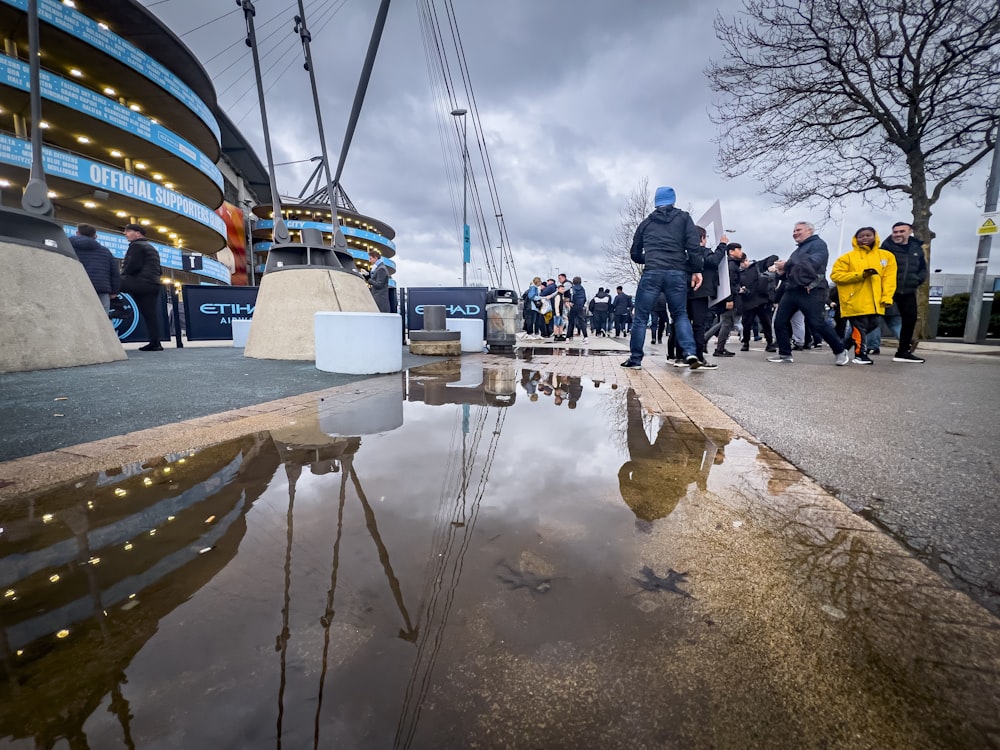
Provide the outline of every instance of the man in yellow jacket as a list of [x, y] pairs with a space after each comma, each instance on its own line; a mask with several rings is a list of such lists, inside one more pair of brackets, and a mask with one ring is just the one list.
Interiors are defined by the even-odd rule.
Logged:
[[[831, 273], [832, 280], [837, 285], [841, 317], [851, 323], [851, 337], [855, 354], [854, 363], [869, 365], [873, 364], [865, 345], [865, 335], [879, 325], [879, 318], [892, 303], [896, 285], [897, 266], [894, 255], [890, 252], [879, 248], [879, 238], [874, 228], [862, 227], [855, 234], [852, 240], [853, 249], [836, 260]], [[850, 349], [849, 339], [844, 343]]]

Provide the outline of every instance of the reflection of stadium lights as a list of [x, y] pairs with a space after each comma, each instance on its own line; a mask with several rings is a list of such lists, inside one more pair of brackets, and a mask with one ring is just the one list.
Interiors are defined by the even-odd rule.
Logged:
[[[67, 629], [61, 629], [56, 633], [56, 637], [60, 639], [66, 638], [71, 632]], [[69, 5], [73, 0], [63, 0]]]
[[49, 577], [49, 581], [53, 583], [57, 582], [61, 579], [60, 578], [59, 574], [54, 574]]
[[128, 551], [134, 548], [131, 542], [126, 542], [124, 546], [124, 550]]
[[119, 497], [123, 497], [127, 495], [127, 490], [126, 490], [122, 488], [117, 488], [114, 490], [114, 494]]
[[52, 513], [47, 513], [42, 516], [43, 523], [48, 523], [52, 521], [54, 517]]
[[4, 596], [6, 598], [10, 598], [15, 596], [15, 590], [11, 589], [9, 589], [5, 591]]

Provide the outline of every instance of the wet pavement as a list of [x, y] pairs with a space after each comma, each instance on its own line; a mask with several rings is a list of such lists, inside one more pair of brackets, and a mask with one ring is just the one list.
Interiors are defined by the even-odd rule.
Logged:
[[1000, 748], [1000, 622], [734, 422], [667, 368], [623, 371], [616, 355], [538, 350], [513, 359], [474, 355], [175, 424], [166, 424], [0, 465], [0, 630], [4, 676], [0, 689], [0, 747], [275, 747]]

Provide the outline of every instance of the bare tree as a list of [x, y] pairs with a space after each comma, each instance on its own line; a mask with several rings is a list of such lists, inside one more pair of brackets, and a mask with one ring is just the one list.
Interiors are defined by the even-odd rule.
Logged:
[[620, 211], [619, 219], [609, 239], [601, 245], [605, 260], [602, 272], [602, 279], [610, 289], [618, 285], [637, 284], [642, 272], [642, 268], [631, 261], [630, 250], [635, 231], [641, 221], [645, 219], [653, 210], [648, 187], [648, 177], [644, 177], [629, 195]]
[[[930, 264], [931, 210], [946, 187], [958, 181], [995, 147], [994, 129], [1000, 120], [1000, 3], [976, 0], [746, 0], [742, 14], [731, 22], [718, 15], [714, 26], [726, 54], [706, 70], [713, 89], [724, 95], [712, 118], [720, 126], [719, 165], [726, 176], [754, 173], [783, 206], [825, 204], [828, 216], [833, 202], [857, 194], [870, 206], [888, 206], [901, 194], [910, 198], [914, 234], [925, 242], [925, 254]], [[926, 286], [920, 306], [926, 322]]]

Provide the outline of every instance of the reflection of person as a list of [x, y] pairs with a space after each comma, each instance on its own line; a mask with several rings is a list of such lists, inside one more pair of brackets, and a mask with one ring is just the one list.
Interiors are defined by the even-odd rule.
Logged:
[[88, 224], [79, 224], [75, 235], [69, 238], [74, 250], [90, 279], [106, 312], [110, 313], [112, 297], [116, 297], [120, 289], [120, 276], [118, 262], [109, 250], [96, 240], [96, 229]]
[[378, 250], [371, 249], [368, 253], [371, 266], [369, 280], [369, 286], [373, 297], [380, 312], [385, 313], [391, 312], [389, 294], [389, 272]]
[[664, 418], [654, 443], [650, 443], [644, 424], [641, 404], [633, 389], [627, 391], [627, 442], [630, 458], [619, 470], [619, 486], [623, 499], [640, 520], [651, 521], [668, 516], [686, 493], [689, 485], [694, 481], [701, 490], [705, 488], [709, 470], [715, 461], [716, 454], [728, 441], [728, 435], [711, 439], [686, 419]]
[[142, 225], [129, 223], [124, 228], [124, 235], [129, 241], [129, 246], [124, 259], [121, 271], [121, 291], [130, 294], [134, 299], [147, 329], [149, 340], [147, 345], [140, 347], [140, 351], [161, 351], [159, 313], [162, 271], [158, 251], [146, 240], [145, 229]]

